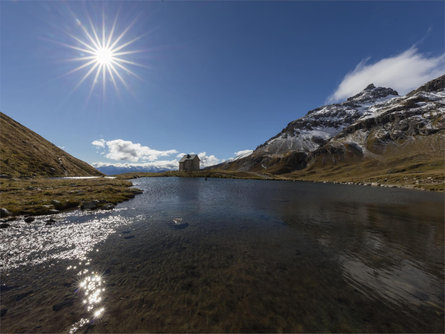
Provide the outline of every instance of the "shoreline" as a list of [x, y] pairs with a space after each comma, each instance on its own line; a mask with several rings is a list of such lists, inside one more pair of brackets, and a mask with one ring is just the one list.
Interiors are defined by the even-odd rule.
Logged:
[[4, 224], [21, 216], [26, 217], [55, 214], [78, 209], [84, 210], [111, 209], [117, 204], [128, 200], [143, 192], [139, 189], [135, 188], [131, 180], [144, 177], [180, 177], [203, 178], [218, 178], [301, 182], [322, 183], [391, 188], [432, 192], [443, 192], [444, 185], [435, 183], [433, 188], [428, 189], [421, 184], [399, 184], [380, 182], [375, 178], [370, 178], [363, 180], [345, 180], [339, 181], [289, 175], [276, 175], [251, 172], [244, 172], [220, 170], [202, 170], [193, 172], [186, 172], [172, 171], [157, 173], [127, 173], [110, 176], [84, 178], [86, 177], [52, 178], [0, 178], [0, 224]]
[[[415, 184], [407, 183], [405, 184], [385, 182], [380, 181], [378, 177], [369, 177], [362, 180], [349, 180], [339, 181], [320, 178], [315, 178], [294, 176], [290, 176], [286, 174], [282, 175], [265, 174], [253, 172], [244, 172], [220, 170], [199, 170], [201, 171], [189, 172], [170, 171], [158, 173], [142, 172], [127, 173], [114, 175], [117, 179], [128, 180], [146, 177], [180, 177], [203, 178], [218, 178], [262, 180], [281, 181], [294, 181], [317, 183], [343, 184], [348, 185], [367, 186], [387, 188], [397, 188], [409, 190], [414, 190], [432, 192], [444, 192], [444, 183], [420, 184]], [[425, 185], [426, 185], [433, 185], [429, 190]]]
[[112, 209], [117, 204], [135, 197], [134, 196], [143, 192], [135, 187], [134, 189], [131, 181], [103, 177], [97, 178], [72, 178], [68, 179], [60, 178], [41, 178], [18, 179], [16, 178], [0, 179], [0, 222], [5, 223], [13, 218], [20, 216], [29, 217], [43, 215], [50, 215], [77, 209], [85, 210], [106, 209]]

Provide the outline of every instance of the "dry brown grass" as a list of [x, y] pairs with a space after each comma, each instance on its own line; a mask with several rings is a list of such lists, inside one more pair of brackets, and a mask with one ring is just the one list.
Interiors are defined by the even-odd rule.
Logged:
[[[0, 207], [6, 208], [14, 215], [25, 214], [34, 215], [45, 214], [49, 213], [51, 209], [66, 210], [77, 208], [81, 202], [86, 201], [99, 200], [99, 207], [107, 203], [116, 204], [134, 197], [141, 190], [130, 188], [133, 184], [129, 181], [105, 178], [85, 179], [60, 179], [34, 178], [32, 179], [0, 179]], [[57, 200], [61, 204], [54, 205], [51, 200]]]
[[423, 137], [419, 136], [413, 141], [402, 143], [396, 146], [386, 147], [385, 153], [374, 158], [369, 158], [351, 163], [352, 162], [331, 163], [323, 166], [317, 165], [313, 165], [303, 170], [293, 172], [282, 176], [300, 180], [339, 182], [370, 183], [377, 183], [385, 185], [393, 185], [402, 187], [436, 191], [445, 191], [445, 185], [444, 181], [445, 173], [445, 157], [444, 140], [442, 132], [435, 135]]

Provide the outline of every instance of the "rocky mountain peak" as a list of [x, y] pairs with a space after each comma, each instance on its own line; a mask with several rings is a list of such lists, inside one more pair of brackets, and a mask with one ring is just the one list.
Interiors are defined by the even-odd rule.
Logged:
[[398, 92], [390, 88], [382, 87], [375, 87], [375, 85], [371, 83], [363, 90], [359, 93], [353, 96], [348, 98], [347, 101], [352, 102], [357, 102], [361, 103], [372, 102], [378, 99], [394, 96], [398, 96]]
[[445, 89], [445, 75], [443, 75], [439, 77], [428, 82], [417, 89], [406, 95], [411, 96], [417, 94], [415, 93], [424, 92], [437, 92], [444, 91]]

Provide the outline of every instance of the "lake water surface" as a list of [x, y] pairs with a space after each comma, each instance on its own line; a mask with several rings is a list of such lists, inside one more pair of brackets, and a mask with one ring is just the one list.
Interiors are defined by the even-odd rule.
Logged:
[[[46, 226], [42, 216], [29, 225], [22, 221], [12, 222], [9, 228], [0, 230], [1, 288], [1, 332], [354, 332], [444, 332], [444, 194], [396, 189], [294, 182], [188, 178], [144, 178], [133, 181], [144, 193], [110, 211], [84, 212], [77, 211], [58, 215], [56, 224]], [[182, 225], [173, 224], [174, 218], [182, 218]]]

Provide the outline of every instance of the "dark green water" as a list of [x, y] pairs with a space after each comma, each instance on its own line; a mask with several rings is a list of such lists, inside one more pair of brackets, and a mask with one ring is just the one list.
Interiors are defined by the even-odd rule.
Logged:
[[[1, 304], [7, 311], [1, 318], [1, 332], [344, 332], [444, 332], [444, 213], [443, 194], [395, 189], [308, 183], [216, 179], [148, 178], [133, 181], [145, 193], [109, 212], [75, 213], [60, 215], [58, 223], [48, 227], [38, 221], [30, 225], [20, 222], [0, 233], [3, 266]], [[173, 218], [182, 218], [183, 226], [173, 226]]]

